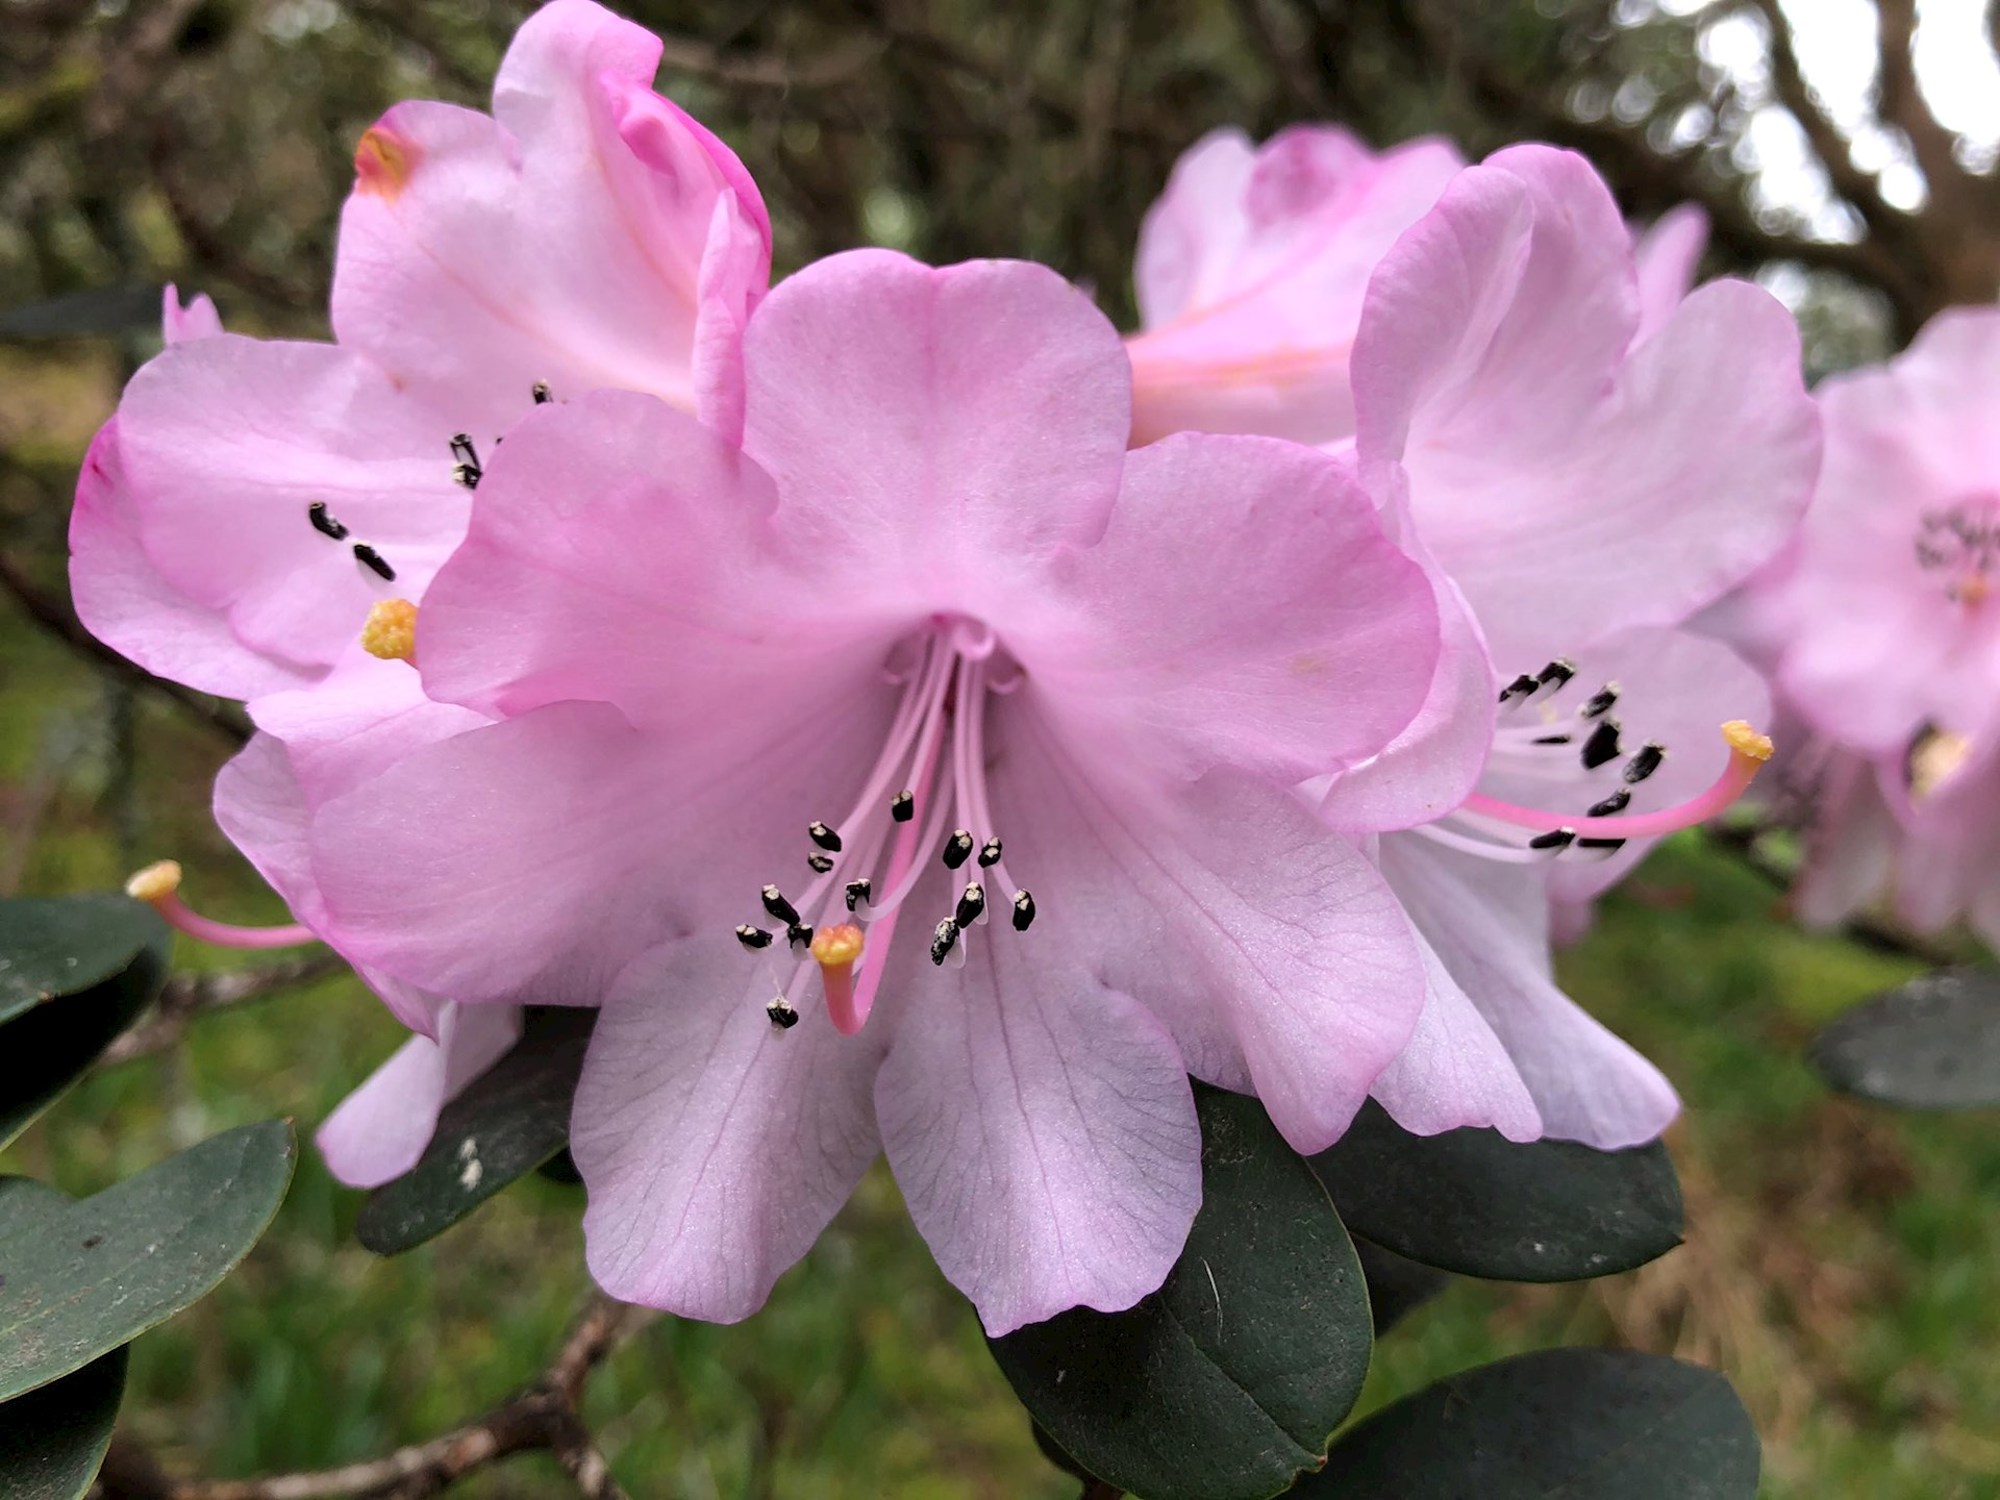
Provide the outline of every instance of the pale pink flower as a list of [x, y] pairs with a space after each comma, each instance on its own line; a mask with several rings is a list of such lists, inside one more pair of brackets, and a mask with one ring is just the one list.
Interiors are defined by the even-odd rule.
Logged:
[[[264, 946], [328, 935], [302, 846], [311, 808], [418, 744], [484, 721], [482, 715], [428, 702], [406, 661], [373, 659], [356, 645], [378, 608], [421, 599], [432, 574], [461, 537], [482, 457], [533, 405], [607, 385], [650, 391], [732, 432], [741, 417], [740, 329], [769, 277], [770, 227], [754, 183], [727, 147], [649, 87], [662, 51], [658, 39], [584, 0], [554, 0], [522, 26], [498, 72], [492, 115], [418, 100], [392, 108], [358, 143], [356, 185], [343, 214], [331, 309], [337, 344], [266, 342], [225, 334], [206, 296], [184, 307], [169, 287], [162, 322], [167, 351], [140, 371], [86, 458], [71, 528], [73, 589], [80, 615], [96, 634], [157, 674], [250, 702], [260, 736], [218, 779], [217, 818], [293, 908], [297, 925], [252, 931], [202, 919], [167, 885], [155, 897], [176, 924], [208, 941]], [[433, 1131], [438, 1108], [518, 1033], [518, 1009], [500, 1004], [472, 1013], [362, 963], [361, 975], [417, 1036], [330, 1119], [319, 1136], [336, 1176], [366, 1186], [408, 1169]]]
[[[1411, 831], [1382, 840], [1381, 862], [1426, 939], [1432, 997], [1411, 1047], [1376, 1083], [1375, 1094], [1411, 1130], [1490, 1124], [1517, 1140], [1545, 1133], [1615, 1147], [1652, 1138], [1673, 1115], [1674, 1095], [1656, 1069], [1568, 1001], [1550, 980], [1548, 899], [1586, 900], [1628, 867], [1652, 836], [1708, 815], [1743, 788], [1756, 762], [1724, 742], [1716, 726], [1768, 712], [1762, 684], [1726, 647], [1677, 629], [1779, 549], [1803, 507], [1817, 457], [1817, 422], [1799, 376], [1797, 330], [1776, 300], [1743, 282], [1719, 281], [1659, 309], [1692, 273], [1696, 237], [1684, 217], [1648, 244], [1650, 299], [1643, 298], [1631, 238], [1607, 189], [1578, 156], [1522, 146], [1462, 172], [1372, 270], [1350, 362], [1359, 475], [1438, 573], [1447, 647], [1427, 710], [1378, 763], [1324, 785], [1326, 817], [1340, 827], [1358, 815]], [[1467, 743], [1490, 755], [1476, 788], [1422, 768], [1465, 766]], [[1501, 683], [1499, 717], [1451, 711], [1473, 693], [1490, 707]], [[1384, 798], [1371, 778], [1386, 769], [1412, 802]]]
[[1265, 433], [1320, 444], [1353, 434], [1348, 367], [1369, 276], [1399, 235], [1429, 209], [1465, 161], [1447, 141], [1427, 137], [1377, 154], [1349, 132], [1334, 126], [1299, 125], [1280, 132], [1258, 148], [1236, 129], [1215, 130], [1184, 154], [1142, 227], [1134, 273], [1143, 330], [1127, 342], [1134, 370], [1134, 442], [1182, 430]]
[[1908, 350], [1887, 364], [1829, 377], [1817, 390], [1826, 425], [1826, 458], [1806, 521], [1793, 547], [1731, 602], [1729, 627], [1772, 665], [1785, 705], [1815, 737], [1814, 752], [1793, 774], [1814, 801], [1800, 914], [1814, 923], [1833, 922], [1888, 891], [1905, 921], [1932, 931], [1965, 914], [1990, 942], [2000, 939], [2000, 650], [2000, 377], [2000, 308], [1953, 308], [1932, 320]]
[[739, 418], [736, 338], [769, 273], [769, 224], [754, 185], [729, 149], [649, 87], [662, 47], [655, 37], [584, 0], [554, 0], [522, 26], [499, 69], [491, 117], [450, 105], [417, 101], [392, 108], [357, 146], [357, 185], [344, 210], [331, 306], [337, 344], [257, 340], [221, 332], [210, 304], [168, 305], [168, 348], [136, 375], [93, 451], [71, 525], [78, 612], [93, 632], [148, 669], [207, 691], [245, 699], [321, 678], [356, 638], [374, 601], [416, 597], [463, 532], [471, 482], [495, 441], [549, 391], [562, 400], [603, 385], [651, 391], [729, 429]]
[[1293, 787], [1375, 756], [1416, 712], [1438, 657], [1438, 617], [1424, 574], [1383, 534], [1370, 501], [1329, 457], [1262, 437], [1180, 436], [1129, 454], [1129, 379], [1118, 336], [1084, 298], [1046, 269], [1000, 262], [932, 270], [884, 252], [855, 252], [807, 268], [770, 294], [745, 334], [747, 412], [741, 451], [653, 399], [604, 392], [530, 417], [510, 437], [481, 487], [470, 533], [423, 605], [417, 657], [429, 692], [500, 720], [414, 753], [316, 814], [312, 860], [335, 936], [406, 980], [469, 1002], [520, 995], [604, 1006], [577, 1099], [571, 1144], [591, 1193], [585, 1228], [592, 1272], [615, 1295], [717, 1320], [745, 1317], [810, 1244], [882, 1147], [938, 1261], [996, 1334], [1075, 1305], [1124, 1308], [1161, 1284], [1200, 1199], [1199, 1138], [1187, 1073], [1257, 1094], [1296, 1148], [1316, 1151], [1338, 1136], [1417, 1021], [1425, 980], [1409, 922], [1356, 844], [1321, 825]]

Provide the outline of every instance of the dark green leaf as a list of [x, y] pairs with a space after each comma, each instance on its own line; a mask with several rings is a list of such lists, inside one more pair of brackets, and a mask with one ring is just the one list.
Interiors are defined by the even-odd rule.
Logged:
[[124, 1388], [128, 1354], [122, 1346], [66, 1376], [0, 1405], [0, 1474], [8, 1500], [77, 1500], [89, 1491], [110, 1442]]
[[1725, 1379], [1712, 1371], [1659, 1356], [1620, 1350], [1555, 1349], [1533, 1352], [1461, 1373], [1389, 1406], [1341, 1436], [1324, 1471], [1296, 1487], [1297, 1500], [1679, 1500], [1754, 1500], [1761, 1461], [1758, 1437], [1741, 1403]]
[[274, 1217], [289, 1181], [295, 1156], [289, 1122], [270, 1121], [226, 1131], [88, 1199], [52, 1206], [43, 1196], [9, 1184], [0, 1197], [0, 1401], [11, 1398], [71, 1373], [154, 1326], [210, 1291], [245, 1255]]
[[1046, 1459], [1055, 1467], [1087, 1483], [1097, 1477], [1087, 1473], [1081, 1466], [1062, 1449], [1040, 1424], [1031, 1421], [1031, 1433], [1038, 1448]]
[[0, 1059], [0, 1147], [11, 1141], [72, 1084], [157, 994], [167, 972], [172, 934], [150, 907], [122, 896], [93, 896], [67, 900], [0, 900]]
[[990, 1342], [996, 1360], [1034, 1419], [1079, 1466], [1143, 1500], [1255, 1500], [1282, 1491], [1300, 1471], [1318, 1467], [1328, 1434], [1352, 1407], [1366, 1373], [1372, 1343], [1365, 1289], [1354, 1250], [1323, 1189], [1252, 1098], [1197, 1087], [1203, 1138], [1203, 1203], [1183, 1254], [1162, 1288], [1125, 1313], [1109, 1314], [1079, 1308]]
[[1684, 1214], [1677, 1179], [1664, 1147], [1659, 1144], [1606, 1153], [1566, 1141], [1514, 1143], [1486, 1129], [1460, 1129], [1424, 1138], [1404, 1132], [1373, 1102], [1367, 1104], [1341, 1141], [1311, 1160], [1352, 1232], [1423, 1264], [1478, 1277], [1529, 1282], [1569, 1281], [1622, 1272], [1652, 1260], [1679, 1244]]
[[518, 1044], [445, 1108], [430, 1146], [413, 1170], [371, 1192], [356, 1219], [356, 1236], [365, 1247], [381, 1256], [402, 1253], [450, 1228], [506, 1186], [550, 1160], [567, 1145], [570, 1108], [588, 1039], [596, 1018], [595, 1010], [551, 1008], [529, 1012]]
[[1435, 1268], [1412, 1260], [1357, 1237], [1354, 1244], [1367, 1284], [1375, 1334], [1378, 1339], [1401, 1319], [1438, 1294], [1450, 1283], [1450, 1275]]
[[80, 994], [121, 978], [150, 955], [164, 971], [171, 935], [163, 920], [149, 906], [121, 895], [99, 895], [65, 898], [0, 900], [0, 1023], [52, 999]]
[[1832, 1086], [1863, 1098], [1910, 1108], [1964, 1108], [2000, 1105], [2000, 971], [1989, 969], [1948, 969], [1925, 975], [1854, 1007], [1829, 1026], [1814, 1042], [1811, 1059]]

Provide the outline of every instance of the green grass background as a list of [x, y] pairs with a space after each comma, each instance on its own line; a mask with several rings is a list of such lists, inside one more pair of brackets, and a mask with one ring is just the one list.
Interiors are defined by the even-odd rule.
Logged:
[[[1924, 1500], [2000, 1496], [2000, 1140], [1992, 1115], [1902, 1116], [1829, 1097], [1800, 1059], [1819, 1023], [1916, 966], [1788, 928], [1769, 885], [1690, 836], [1664, 850], [1603, 909], [1596, 929], [1563, 963], [1572, 990], [1667, 1068], [1689, 1106], [1672, 1139], [1689, 1198], [1688, 1244], [1650, 1268], [1583, 1287], [1527, 1288], [1460, 1282], [1381, 1344], [1363, 1411], [1460, 1367], [1551, 1342], [1621, 1342], [1714, 1364], [1732, 1375], [1766, 1435], [1766, 1494], [1776, 1500]], [[503, 1399], [542, 1368], [586, 1292], [576, 1223], [581, 1191], [532, 1178], [441, 1239], [394, 1261], [373, 1258], [351, 1239], [358, 1195], [337, 1188], [309, 1149], [276, 1227], [220, 1291], [137, 1344], [124, 1422], [175, 1473], [225, 1476], [340, 1463], [433, 1435]], [[1076, 1486], [1043, 1463], [964, 1303], [942, 1283], [881, 1169], [752, 1322], [727, 1328], [666, 1320], [622, 1350], [591, 1386], [587, 1408], [620, 1477], [637, 1496], [951, 1500], [1074, 1496]], [[171, 854], [188, 864], [190, 899], [229, 917], [275, 921], [282, 911], [211, 825], [206, 786], [226, 747], [176, 706], [110, 683], [7, 606], [0, 606], [0, 893], [108, 889], [139, 862]], [[282, 1113], [309, 1129], [400, 1040], [397, 1026], [352, 980], [324, 983], [202, 1021], [178, 1049], [94, 1074], [5, 1154], [0, 1165], [87, 1194], [225, 1126]], [[494, 1497], [561, 1495], [564, 1483], [540, 1457], [489, 1470], [453, 1493]], [[235, 961], [188, 944], [186, 965]]]

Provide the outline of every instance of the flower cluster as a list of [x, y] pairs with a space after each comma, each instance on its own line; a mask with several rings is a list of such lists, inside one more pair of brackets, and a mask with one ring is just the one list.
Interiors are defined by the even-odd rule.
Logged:
[[1470, 166], [1436, 141], [1377, 155], [1332, 128], [1206, 140], [1184, 159], [1138, 247], [1143, 331], [1123, 339], [1085, 295], [1046, 267], [996, 260], [939, 269], [859, 248], [770, 283], [771, 227], [754, 182], [728, 148], [651, 88], [660, 43], [585, 0], [554, 0], [523, 25], [498, 73], [491, 117], [436, 103], [399, 105], [361, 138], [334, 271], [331, 345], [247, 339], [168, 292], [165, 351], [138, 373], [87, 459], [72, 529], [74, 594], [91, 630], [155, 673], [246, 701], [258, 734], [218, 780], [215, 814], [301, 924], [259, 937], [195, 918], [156, 871], [142, 889], [191, 930], [224, 942], [321, 938], [347, 957], [415, 1036], [320, 1131], [335, 1172], [370, 1185], [412, 1165], [446, 1101], [515, 1043], [524, 1005], [598, 1007], [571, 1128], [592, 1273], [614, 1295], [714, 1320], [747, 1316], [883, 1153], [938, 1263], [997, 1335], [1076, 1305], [1119, 1310], [1157, 1288], [1180, 1252], [1202, 1192], [1192, 1077], [1257, 1097], [1294, 1149], [1325, 1149], [1370, 1097], [1421, 1134], [1469, 1125], [1618, 1147], [1655, 1138], [1677, 1108], [1665, 1078], [1554, 986], [1549, 923], [1613, 882], [1654, 839], [1727, 806], [1769, 754], [1763, 682], [1728, 647], [1690, 627], [1787, 545], [1819, 466], [1819, 424], [1786, 311], [1747, 283], [1689, 287], [1702, 226], [1677, 216], [1638, 240], [1580, 157], [1527, 145]]

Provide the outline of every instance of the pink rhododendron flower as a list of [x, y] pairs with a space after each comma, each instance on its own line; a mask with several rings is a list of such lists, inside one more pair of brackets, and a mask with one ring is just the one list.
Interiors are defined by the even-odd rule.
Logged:
[[[553, 0], [520, 29], [496, 79], [493, 116], [422, 100], [397, 106], [363, 136], [356, 153], [357, 183], [343, 214], [331, 309], [338, 344], [267, 342], [226, 335], [207, 297], [183, 307], [169, 287], [162, 326], [168, 350], [138, 374], [84, 464], [71, 531], [73, 592], [91, 630], [155, 673], [250, 702], [261, 735], [218, 781], [217, 818], [290, 904], [301, 925], [253, 932], [201, 919], [156, 875], [154, 897], [182, 927], [215, 942], [267, 945], [327, 934], [302, 844], [311, 807], [417, 744], [485, 721], [465, 709], [428, 703], [406, 661], [373, 659], [356, 641], [406, 612], [461, 536], [483, 453], [537, 402], [611, 385], [650, 391], [730, 430], [740, 419], [739, 331], [769, 277], [769, 225], [756, 188], [729, 149], [649, 87], [662, 50], [657, 38], [583, 0]], [[327, 1123], [320, 1141], [337, 1176], [365, 1186], [408, 1169], [430, 1136], [438, 1109], [519, 1031], [514, 1007], [470, 1013], [362, 963], [360, 973], [418, 1036]]]
[[151, 671], [223, 695], [247, 699], [321, 678], [353, 643], [373, 602], [416, 597], [460, 537], [482, 454], [548, 391], [560, 400], [605, 385], [650, 391], [730, 428], [740, 407], [736, 338], [769, 273], [769, 221], [748, 173], [722, 143], [650, 89], [661, 42], [585, 0], [555, 0], [524, 23], [498, 72], [492, 117], [437, 102], [399, 104], [364, 135], [356, 152], [357, 185], [343, 213], [332, 300], [335, 345], [259, 340], [219, 332], [212, 306], [168, 307], [168, 348], [136, 375], [95, 448], [71, 525], [78, 612], [93, 632]]
[[810, 267], [774, 290], [748, 325], [742, 449], [648, 397], [599, 392], [517, 426], [481, 486], [469, 535], [422, 605], [416, 656], [430, 694], [499, 720], [415, 752], [314, 816], [311, 858], [334, 936], [406, 980], [469, 1003], [521, 994], [604, 1006], [576, 1102], [571, 1146], [591, 1192], [585, 1227], [592, 1272], [615, 1295], [713, 1319], [745, 1317], [813, 1240], [881, 1148], [941, 1266], [997, 1334], [1073, 1305], [1121, 1309], [1161, 1284], [1200, 1199], [1199, 1140], [1187, 1073], [1257, 1094], [1298, 1149], [1333, 1141], [1418, 1022], [1425, 972], [1408, 920], [1355, 842], [1317, 821], [1294, 787], [1375, 757], [1418, 709], [1438, 658], [1438, 614], [1424, 573], [1383, 534], [1371, 500], [1324, 454], [1264, 438], [1186, 435], [1128, 454], [1129, 380], [1118, 336], [1082, 296], [1043, 268], [999, 262], [932, 270], [885, 252], [855, 252]]
[[[1350, 363], [1368, 284], [1377, 266], [1406, 229], [1428, 212], [1466, 163], [1453, 144], [1425, 137], [1377, 153], [1340, 126], [1294, 125], [1257, 146], [1233, 127], [1214, 131], [1184, 153], [1142, 228], [1133, 272], [1143, 328], [1127, 342], [1134, 369], [1134, 443], [1182, 430], [1266, 433], [1314, 443], [1341, 443], [1355, 433]], [[1634, 234], [1634, 266], [1642, 308], [1638, 339], [1662, 326], [1690, 288], [1708, 235], [1706, 215], [1684, 204]]]
[[1965, 913], [1991, 942], [2000, 937], [2000, 599], [2000, 326], [2000, 308], [1964, 308], [1941, 313], [1893, 362], [1828, 378], [1818, 390], [1826, 427], [1826, 461], [1798, 542], [1732, 602], [1730, 627], [1772, 665], [1786, 708], [1802, 721], [1816, 741], [1791, 772], [1812, 794], [1814, 817], [1799, 905], [1807, 920], [1834, 922], [1892, 887], [1900, 914], [1919, 929], [1934, 930]]
[[[1776, 300], [1745, 283], [1717, 282], [1681, 299], [1699, 250], [1699, 222], [1682, 215], [1644, 239], [1645, 276], [1609, 192], [1578, 156], [1522, 146], [1461, 172], [1370, 271], [1349, 362], [1355, 463], [1364, 482], [1438, 573], [1447, 644], [1429, 705], [1379, 762], [1323, 784], [1326, 816], [1339, 827], [1358, 817], [1412, 830], [1382, 840], [1381, 862], [1426, 939], [1432, 997], [1411, 1046], [1374, 1089], [1399, 1122], [1418, 1131], [1487, 1124], [1518, 1140], [1546, 1133], [1614, 1147], [1652, 1138], [1671, 1118], [1676, 1101], [1659, 1072], [1570, 1003], [1551, 982], [1547, 948], [1550, 895], [1584, 901], [1636, 860], [1644, 839], [1712, 812], [1745, 785], [1762, 748], [1753, 734], [1726, 745], [1716, 726], [1767, 712], [1759, 679], [1724, 646], [1677, 629], [1778, 550], [1803, 506], [1817, 456], [1817, 424], [1799, 375], [1797, 330]], [[1290, 304], [1275, 280], [1242, 335], [1280, 351], [1317, 338], [1324, 310], [1310, 294]], [[1270, 431], [1338, 433], [1351, 407], [1315, 388], [1297, 393], [1328, 420], [1286, 412]], [[1476, 788], [1421, 769], [1465, 765], [1468, 741], [1489, 758]], [[1501, 683], [1499, 718], [1452, 710], [1472, 694], [1490, 705]], [[1384, 797], [1375, 777], [1392, 770], [1408, 802]]]
[[1465, 161], [1442, 139], [1417, 140], [1378, 155], [1341, 127], [1301, 125], [1277, 133], [1260, 148], [1234, 128], [1212, 132], [1184, 154], [1142, 228], [1134, 273], [1143, 327], [1128, 343], [1134, 374], [1134, 442], [1145, 442], [1178, 430], [1261, 432], [1311, 442], [1337, 441], [1353, 434], [1348, 367], [1366, 285], [1376, 265], [1401, 233], [1429, 209]]

